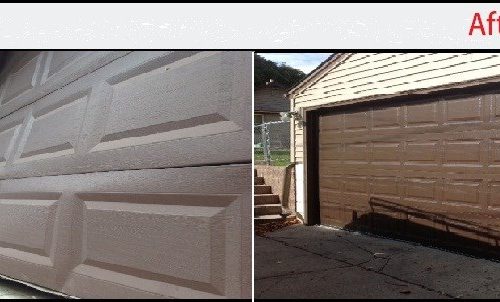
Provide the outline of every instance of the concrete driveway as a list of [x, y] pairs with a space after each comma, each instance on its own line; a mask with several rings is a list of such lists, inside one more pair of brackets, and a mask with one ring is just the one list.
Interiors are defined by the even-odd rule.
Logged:
[[299, 224], [287, 227], [273, 233], [266, 233], [265, 237], [255, 236], [255, 298], [436, 298], [500, 298], [500, 263], [484, 259], [480, 259], [405, 242], [369, 236], [321, 226], [304, 226]]

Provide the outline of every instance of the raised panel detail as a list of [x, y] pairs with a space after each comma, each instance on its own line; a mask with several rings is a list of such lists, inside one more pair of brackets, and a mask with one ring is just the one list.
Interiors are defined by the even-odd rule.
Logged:
[[17, 162], [23, 162], [62, 156], [75, 153], [75, 148], [83, 122], [88, 98], [87, 93], [81, 93], [64, 100], [55, 105], [41, 110], [34, 115], [29, 135], [20, 158]]
[[342, 144], [330, 144], [330, 145], [322, 147], [320, 152], [320, 156], [322, 159], [329, 160], [342, 160], [343, 148]]
[[226, 84], [228, 76], [237, 65], [225, 65], [224, 60], [224, 53], [208, 53], [176, 52], [111, 78], [107, 81], [112, 86], [112, 98], [110, 106], [109, 118], [105, 127], [105, 132], [100, 144], [94, 147], [92, 151], [99, 151], [185, 138], [204, 136], [240, 130], [240, 126], [230, 120], [230, 88]]
[[449, 100], [446, 102], [447, 112], [447, 121], [450, 122], [481, 121], [481, 101], [478, 101], [477, 98], [468, 98], [470, 99]]
[[25, 64], [15, 71], [10, 74], [6, 81], [4, 91], [2, 92], [1, 103], [2, 105], [7, 103], [11, 100], [19, 95], [35, 86], [36, 76], [36, 71], [38, 67], [41, 54], [32, 58]]
[[372, 159], [373, 162], [391, 162], [399, 164], [399, 143], [390, 143], [378, 142], [374, 142], [373, 144]]
[[323, 119], [320, 121], [321, 125], [321, 129], [328, 130], [334, 130], [338, 131], [343, 129], [344, 127], [344, 115], [342, 114], [337, 114], [330, 116], [329, 119]]
[[322, 186], [330, 191], [334, 191], [339, 192], [342, 190], [342, 186], [343, 180], [341, 177], [332, 177], [328, 176], [326, 177], [322, 177]]
[[[35, 103], [45, 102], [48, 95], [73, 89], [75, 82], [85, 82], [84, 86], [89, 85], [89, 77], [96, 81], [101, 81], [101, 68], [118, 58], [126, 56], [131, 51], [16, 51], [8, 55], [0, 80], [0, 117], [6, 117], [15, 111]], [[81, 89], [82, 85], [76, 84]]]
[[445, 143], [445, 155], [444, 159], [446, 163], [471, 163], [480, 164], [480, 141], [449, 141]]
[[[218, 232], [225, 227], [224, 209], [238, 196], [223, 195], [157, 194], [128, 194], [78, 194], [85, 201], [84, 254], [86, 255], [83, 264], [128, 274], [143, 278], [150, 279], [221, 295], [224, 291], [224, 240], [217, 239]], [[213, 255], [212, 259], [206, 255]]]
[[500, 117], [500, 95], [498, 94], [493, 94], [491, 98], [493, 107], [492, 116], [496, 118]]
[[[381, 91], [380, 88], [392, 88], [409, 83], [379, 86], [364, 97], [345, 97], [344, 102], [336, 102], [334, 93], [329, 97], [303, 99], [298, 106], [304, 109], [317, 110], [319, 150], [318, 168], [319, 212], [319, 222], [357, 230], [361, 230], [430, 243], [448, 248], [464, 248], [469, 252], [499, 256], [500, 202], [500, 96], [493, 86], [456, 87], [435, 85], [436, 89], [421, 89], [414, 87], [402, 94]], [[464, 72], [458, 72], [455, 77], [443, 74], [427, 80], [434, 83], [437, 78], [461, 82]], [[366, 178], [369, 185], [368, 192], [363, 194], [360, 185], [349, 179], [353, 177], [361, 179]], [[343, 115], [345, 119], [346, 131], [331, 131]], [[333, 160], [333, 153], [341, 153], [340, 160]], [[482, 74], [476, 69], [470, 69], [469, 73]], [[321, 86], [315, 95], [323, 95]], [[444, 60], [450, 59], [455, 60], [458, 54]], [[406, 78], [403, 71], [399, 80]], [[338, 145], [345, 149], [333, 149]], [[369, 124], [364, 123], [367, 115]]]
[[496, 139], [493, 139], [491, 145], [491, 161], [496, 164], [500, 163], [500, 140]]
[[14, 146], [14, 142], [19, 132], [20, 126], [21, 125], [18, 125], [4, 130], [0, 130], [0, 167], [5, 165], [8, 158]]
[[434, 163], [437, 158], [437, 142], [408, 142], [406, 145], [406, 160], [410, 162], [427, 163]]
[[372, 114], [373, 124], [373, 128], [386, 127], [395, 127], [399, 126], [399, 108], [397, 107], [393, 107], [391, 108], [387, 108], [383, 109], [373, 110]]
[[367, 193], [367, 179], [365, 178], [354, 178], [349, 177], [351, 178], [347, 178], [344, 180], [345, 184], [345, 192], [354, 193]]
[[368, 152], [368, 148], [367, 144], [346, 144], [345, 146], [344, 159], [347, 160], [366, 161], [367, 159]]
[[368, 113], [366, 112], [357, 112], [355, 113], [346, 113], [345, 116], [345, 130], [362, 130], [367, 129], [368, 123]]
[[423, 179], [409, 179], [406, 183], [406, 197], [412, 198], [432, 200], [435, 198], [435, 181], [431, 180]]
[[437, 111], [437, 103], [428, 103], [426, 104], [421, 104], [409, 105], [406, 107], [407, 115], [407, 121], [408, 125], [427, 125], [432, 124], [434, 125], [438, 123], [437, 116], [438, 116]]
[[[21, 61], [13, 60], [20, 66], [35, 56], [39, 58], [31, 84], [18, 89], [2, 80], [12, 76], [17, 66], [6, 65], [6, 76], [1, 78], [0, 144], [0, 274], [83, 298], [251, 298], [251, 163], [250, 129], [251, 111], [251, 52], [192, 51], [82, 52], [47, 52], [32, 52]], [[22, 71], [18, 77], [26, 79]]]
[[[53, 273], [53, 262], [50, 256], [51, 251], [53, 248], [53, 240], [57, 201], [61, 194], [59, 193], [19, 193], [0, 193], [0, 219], [2, 226], [0, 229], [0, 263], [2, 263], [2, 273], [8, 273], [14, 268], [23, 271], [37, 271], [44, 274], [37, 277], [39, 284], [51, 284]], [[12, 258], [24, 265], [12, 266]]]
[[492, 182], [490, 185], [491, 189], [490, 190], [488, 205], [489, 207], [493, 207], [497, 209], [500, 207], [500, 199], [498, 198], [500, 195], [500, 182]]
[[[0, 194], [0, 221], [2, 221], [2, 228], [0, 228], [0, 247], [5, 248], [12, 248], [21, 251], [47, 256], [50, 248], [54, 216], [55, 214], [55, 203], [59, 194], [34, 194], [31, 197], [29, 194], [8, 196], [8, 194]], [[50, 198], [54, 198], [55, 196], [56, 200]]]
[[457, 202], [462, 204], [479, 205], [479, 183], [470, 181], [453, 181], [446, 184], [444, 194], [444, 199], [449, 202]]
[[[0, 132], [24, 120], [15, 145], [7, 161], [0, 161], [0, 178], [17, 178], [64, 174], [85, 173], [101, 171], [218, 164], [222, 163], [247, 162], [251, 159], [251, 146], [246, 143], [250, 137], [251, 103], [251, 84], [247, 81], [251, 73], [251, 52], [189, 51], [140, 51], [130, 53], [112, 61], [107, 61], [120, 54], [113, 52], [87, 52], [67, 54], [59, 59], [60, 70], [52, 75], [44, 84], [36, 86], [35, 90], [61, 83], [65, 74], [72, 77], [77, 73], [81, 76], [60, 89], [45, 94], [33, 103], [2, 119], [0, 125]], [[23, 103], [27, 100], [23, 94], [5, 108], [17, 103]], [[49, 60], [54, 60], [57, 53], [47, 52], [41, 56], [54, 56]]]
[[72, 63], [77, 58], [82, 56], [88, 52], [78, 51], [53, 51], [49, 53], [44, 73], [42, 81], [42, 84], [49, 78], [53, 75], [61, 70], [65, 67]]
[[371, 186], [372, 194], [376, 195], [380, 195], [385, 196], [383, 195], [397, 196], [398, 194], [398, 183], [397, 179], [393, 178], [374, 178]]
[[[0, 180], [0, 218], [3, 222], [0, 231], [0, 268], [12, 277], [35, 283], [82, 298], [152, 297], [161, 298], [196, 298], [249, 297], [251, 287], [251, 184], [250, 177], [251, 165], [229, 165], [228, 166], [164, 169], [146, 169]], [[19, 261], [30, 261], [27, 270], [20, 269]]]

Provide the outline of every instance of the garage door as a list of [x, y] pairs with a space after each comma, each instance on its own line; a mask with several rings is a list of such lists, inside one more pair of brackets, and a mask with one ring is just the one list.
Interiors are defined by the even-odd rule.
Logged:
[[251, 52], [192, 52], [188, 51], [98, 52], [65, 51], [61, 52], [26, 52], [11, 54], [0, 78], [0, 273], [75, 296], [89, 298], [184, 298], [251, 297], [251, 145]]
[[500, 225], [500, 95], [482, 94], [441, 98], [422, 97], [419, 101], [388, 102], [335, 109], [319, 117], [319, 162], [320, 218], [322, 224], [365, 230], [400, 237], [410, 238], [454, 248], [468, 247], [490, 252], [497, 253]]

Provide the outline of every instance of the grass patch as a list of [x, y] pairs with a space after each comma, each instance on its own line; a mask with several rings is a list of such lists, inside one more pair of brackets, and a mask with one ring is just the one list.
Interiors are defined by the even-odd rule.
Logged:
[[[276, 166], [288, 166], [290, 163], [290, 150], [272, 150], [271, 153], [271, 165]], [[264, 154], [262, 149], [254, 149], [255, 162], [263, 162], [264, 160]]]

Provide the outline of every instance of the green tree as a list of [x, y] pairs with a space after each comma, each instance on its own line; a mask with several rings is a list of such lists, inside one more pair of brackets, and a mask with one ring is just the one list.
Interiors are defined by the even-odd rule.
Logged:
[[255, 53], [254, 68], [254, 78], [255, 86], [258, 87], [265, 86], [267, 82], [272, 78], [276, 83], [290, 88], [299, 83], [306, 75], [305, 73], [297, 69], [291, 67], [283, 63], [278, 64], [262, 57]]

